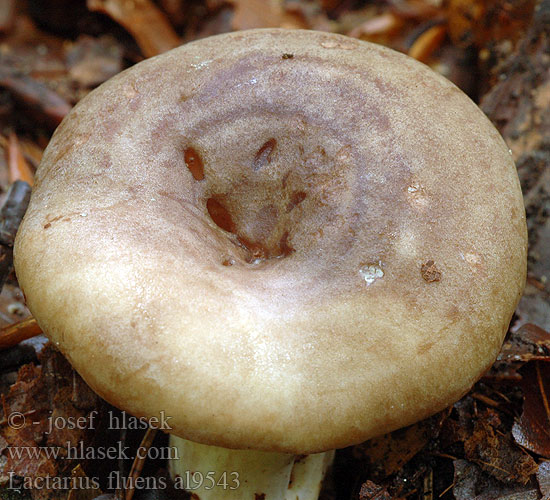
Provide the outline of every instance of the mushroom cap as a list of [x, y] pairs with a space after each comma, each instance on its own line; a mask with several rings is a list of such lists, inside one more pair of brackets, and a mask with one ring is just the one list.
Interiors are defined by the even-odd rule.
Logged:
[[172, 433], [204, 444], [296, 453], [317, 452], [354, 444], [429, 416], [460, 398], [494, 361], [523, 288], [526, 272], [526, 222], [519, 182], [508, 148], [488, 119], [458, 88], [420, 63], [392, 50], [335, 34], [271, 29], [226, 34], [194, 42], [143, 62], [111, 79], [82, 100], [56, 130], [38, 171], [31, 203], [17, 238], [15, 252], [17, 274], [29, 307], [42, 328], [96, 392], [113, 404], [139, 416], [165, 415]]

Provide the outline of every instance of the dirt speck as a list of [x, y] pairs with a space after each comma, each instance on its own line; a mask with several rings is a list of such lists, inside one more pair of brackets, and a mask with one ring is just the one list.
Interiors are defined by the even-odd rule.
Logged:
[[353, 42], [341, 41], [343, 42], [332, 40], [328, 40], [321, 43], [321, 47], [328, 49], [334, 49], [336, 48], [344, 50], [352, 50], [356, 48], [357, 44]]
[[424, 264], [422, 264], [421, 269], [421, 274], [424, 280], [429, 283], [435, 282], [439, 282], [441, 279], [441, 272], [437, 268], [433, 260], [429, 260]]

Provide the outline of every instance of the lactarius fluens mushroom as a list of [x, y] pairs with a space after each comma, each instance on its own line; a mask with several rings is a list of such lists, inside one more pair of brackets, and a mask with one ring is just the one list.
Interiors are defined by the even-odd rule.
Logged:
[[227, 34], [195, 42], [141, 63], [110, 80], [81, 101], [59, 127], [47, 149], [38, 172], [30, 207], [15, 243], [17, 275], [35, 319], [95, 391], [111, 403], [138, 416], [169, 415], [173, 445], [181, 446], [182, 462], [170, 466], [182, 478], [186, 471], [214, 471], [216, 482], [224, 472], [238, 472], [240, 487], [193, 491], [202, 499], [285, 499], [295, 457], [301, 457], [293, 477], [304, 487], [291, 498], [315, 499], [329, 455], [312, 455], [354, 444], [424, 418], [459, 399], [494, 361], [523, 288], [526, 270], [526, 223], [518, 179], [508, 148], [485, 116], [459, 89], [423, 65], [391, 50], [334, 34], [271, 29]]

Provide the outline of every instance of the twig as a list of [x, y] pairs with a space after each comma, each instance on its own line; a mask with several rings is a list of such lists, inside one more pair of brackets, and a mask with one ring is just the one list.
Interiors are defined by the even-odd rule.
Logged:
[[0, 350], [6, 349], [14, 346], [18, 344], [22, 341], [36, 336], [41, 334], [42, 332], [35, 319], [32, 317], [8, 326], [0, 330]]
[[441, 45], [446, 35], [446, 26], [442, 24], [438, 24], [431, 27], [420, 35], [414, 42], [409, 50], [408, 55], [422, 62], [427, 62], [431, 56]]
[[499, 403], [490, 398], [489, 397], [479, 393], [471, 393], [472, 397], [484, 403], [489, 406], [496, 408], [500, 407]]
[[13, 182], [17, 180], [21, 180], [26, 182], [32, 186], [34, 178], [34, 176], [22, 152], [20, 143], [16, 134], [13, 132], [9, 134], [8, 145], [8, 164], [10, 177], [10, 181]]
[[132, 500], [134, 493], [134, 489], [133, 485], [135, 485], [137, 478], [139, 478], [145, 462], [148, 450], [151, 446], [158, 431], [158, 429], [153, 428], [149, 428], [146, 432], [138, 449], [140, 451], [135, 458], [129, 475], [130, 483], [130, 488], [126, 490], [125, 500]]
[[475, 459], [474, 462], [480, 464], [493, 468], [499, 471], [503, 472], [508, 476], [510, 476], [510, 471], [490, 463], [479, 459]]
[[424, 476], [423, 481], [423, 486], [422, 499], [425, 500], [433, 500], [433, 471], [434, 470], [430, 469], [427, 475]]
[[441, 498], [443, 496], [450, 490], [455, 486], [455, 482], [453, 481], [441, 494], [440, 492], [439, 498]]
[[[126, 473], [125, 460], [121, 454], [118, 458], [118, 469], [120, 473], [121, 477], [126, 477]], [[126, 445], [127, 430], [123, 428], [120, 430], [119, 437], [122, 446]], [[115, 495], [115, 500], [124, 500], [124, 492], [123, 488], [117, 488]]]
[[445, 453], [435, 452], [431, 452], [430, 455], [443, 458], [445, 458], [455, 461], [453, 460], [458, 460], [458, 457]]

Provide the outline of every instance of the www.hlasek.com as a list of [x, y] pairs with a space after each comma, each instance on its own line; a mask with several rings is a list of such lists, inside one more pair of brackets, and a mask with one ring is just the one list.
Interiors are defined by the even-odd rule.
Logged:
[[79, 461], [88, 460], [112, 460], [125, 459], [129, 460], [138, 459], [166, 460], [179, 459], [178, 448], [169, 446], [161, 447], [139, 447], [135, 453], [131, 453], [131, 447], [125, 446], [119, 441], [115, 446], [101, 446], [97, 447], [85, 446], [84, 442], [80, 441], [76, 445], [66, 442], [65, 447], [57, 446], [45, 446], [33, 447], [29, 446], [17, 447], [7, 447], [7, 455], [13, 460], [46, 458], [53, 460], [75, 460]]
[[[102, 486], [99, 477], [66, 477], [56, 476], [24, 477], [16, 476], [14, 472], [9, 472], [7, 488], [14, 490], [75, 490], [98, 489]], [[186, 471], [183, 476], [177, 476], [170, 486], [174, 489], [192, 491], [202, 487], [206, 490], [216, 489], [221, 490], [235, 490], [240, 487], [239, 472], [229, 472], [225, 471], [218, 473], [211, 471], [204, 473], [197, 471], [192, 472]], [[164, 477], [123, 477], [119, 471], [111, 471], [107, 477], [106, 486], [107, 490], [126, 490], [130, 489], [141, 490], [163, 490], [169, 488], [168, 479]]]

